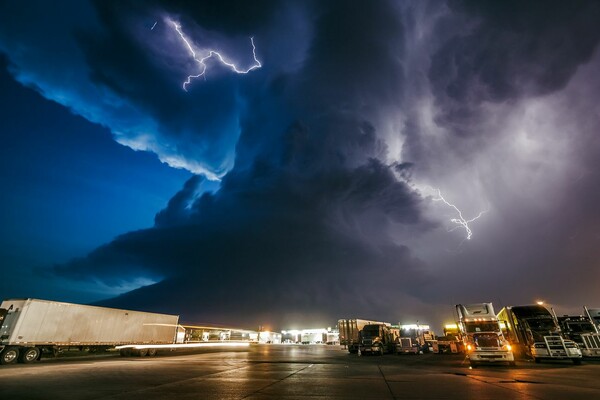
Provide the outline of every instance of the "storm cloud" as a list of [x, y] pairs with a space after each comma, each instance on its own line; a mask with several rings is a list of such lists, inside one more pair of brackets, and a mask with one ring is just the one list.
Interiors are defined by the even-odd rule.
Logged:
[[[179, 313], [189, 320], [235, 324], [267, 323], [282, 327], [296, 322], [325, 324], [343, 316], [437, 321], [450, 311], [440, 309], [456, 302], [493, 301], [503, 306], [543, 296], [568, 309], [599, 300], [591, 291], [599, 277], [599, 172], [600, 80], [597, 76], [600, 6], [595, 2], [334, 2], [229, 2], [203, 4], [118, 2], [76, 3], [78, 19], [42, 3], [49, 13], [29, 16], [30, 23], [62, 26], [44, 40], [16, 22], [1, 21], [0, 46], [16, 79], [90, 120], [108, 127], [120, 144], [157, 153], [164, 162], [196, 173], [162, 210], [158, 210], [153, 228], [125, 233], [87, 255], [54, 267], [55, 275], [112, 285], [143, 278], [158, 282], [105, 301], [101, 304]], [[192, 41], [204, 43], [205, 49], [219, 46], [243, 65], [252, 64], [248, 38], [253, 36], [262, 68], [240, 76], [210, 61], [205, 78], [192, 80], [185, 92], [181, 83], [199, 67], [171, 25], [176, 20]], [[464, 229], [451, 221], [458, 214], [438, 199], [437, 189], [469, 219], [486, 212], [471, 224], [474, 236], [467, 241]], [[64, 55], [47, 69], [39, 61], [52, 53]], [[11, 4], [13, 15], [27, 13], [19, 5]], [[219, 178], [218, 190], [209, 184]]]

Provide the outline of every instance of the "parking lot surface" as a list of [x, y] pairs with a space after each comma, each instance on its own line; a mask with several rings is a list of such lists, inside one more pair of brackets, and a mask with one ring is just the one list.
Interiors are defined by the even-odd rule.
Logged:
[[0, 367], [0, 399], [112, 399], [116, 400], [193, 399], [321, 399], [475, 399], [479, 400], [508, 399], [600, 399], [600, 362], [586, 362], [578, 367], [567, 361], [557, 361], [540, 364], [524, 361], [517, 362], [517, 367], [494, 365], [471, 369], [461, 355], [406, 355], [362, 356], [352, 355], [338, 346], [316, 345], [253, 345], [242, 349], [215, 349], [190, 352], [165, 352], [156, 357], [122, 358], [115, 354], [49, 359], [28, 365], [20, 364]]

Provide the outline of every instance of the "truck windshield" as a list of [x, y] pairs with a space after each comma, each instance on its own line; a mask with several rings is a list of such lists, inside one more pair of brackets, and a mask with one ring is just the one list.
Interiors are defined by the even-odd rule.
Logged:
[[567, 323], [567, 325], [570, 331], [576, 333], [584, 333], [595, 332], [595, 331], [591, 323], [583, 322], [576, 323], [570, 322], [571, 323]]
[[546, 332], [555, 331], [557, 327], [553, 319], [549, 318], [545, 318], [541, 319], [527, 319], [530, 328], [535, 331], [542, 331]]
[[500, 330], [497, 322], [466, 322], [465, 325], [466, 331], [467, 333], [488, 332], [497, 332]]
[[379, 336], [379, 326], [375, 325], [368, 325], [363, 328], [363, 329], [361, 333], [363, 338], [367, 338]]

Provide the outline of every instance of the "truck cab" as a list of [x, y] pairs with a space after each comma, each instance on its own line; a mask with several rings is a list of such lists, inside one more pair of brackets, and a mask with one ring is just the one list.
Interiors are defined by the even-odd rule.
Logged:
[[462, 335], [463, 340], [471, 366], [475, 366], [480, 363], [505, 362], [511, 365], [515, 365], [514, 354], [513, 356], [512, 347], [505, 338], [501, 330], [499, 322], [494, 312], [492, 303], [479, 303], [477, 304], [457, 305], [456, 307], [459, 318], [459, 325]]
[[396, 344], [395, 349], [397, 354], [422, 354], [429, 351], [429, 342], [433, 340], [433, 336], [428, 325], [410, 324], [412, 325], [399, 325], [399, 339]]
[[566, 315], [558, 318], [557, 319], [564, 336], [577, 344], [581, 350], [583, 357], [600, 357], [600, 337], [594, 325], [587, 316], [570, 316]]
[[382, 355], [394, 351], [395, 339], [390, 328], [387, 324], [370, 324], [363, 327], [359, 334], [359, 349], [362, 354], [377, 354]]
[[498, 319], [504, 322], [507, 336], [513, 348], [521, 357], [531, 357], [537, 364], [545, 359], [569, 359], [575, 364], [581, 364], [582, 352], [574, 341], [564, 337], [554, 316], [542, 305], [504, 307], [498, 315]]

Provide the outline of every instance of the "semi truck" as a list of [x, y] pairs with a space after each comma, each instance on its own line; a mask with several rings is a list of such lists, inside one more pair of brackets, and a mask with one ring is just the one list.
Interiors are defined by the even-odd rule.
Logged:
[[375, 354], [382, 355], [386, 353], [391, 353], [395, 351], [395, 347], [398, 341], [398, 329], [391, 329], [391, 324], [387, 323], [366, 324], [359, 332], [359, 348], [360, 354]]
[[338, 326], [340, 345], [345, 346], [350, 353], [358, 353], [359, 347], [359, 333], [366, 325], [373, 324], [387, 324], [384, 322], [362, 319], [340, 319], [338, 322]]
[[422, 354], [429, 351], [429, 343], [434, 340], [434, 335], [428, 325], [412, 324], [407, 325], [399, 325], [399, 338], [395, 352], [398, 354]]
[[584, 307], [586, 315], [572, 316], [565, 315], [557, 318], [560, 327], [565, 337], [577, 343], [577, 344], [581, 350], [583, 358], [593, 357], [594, 358], [600, 357], [600, 336], [598, 329], [592, 321], [587, 309]]
[[561, 332], [559, 325], [553, 314], [543, 305], [527, 305], [523, 306], [511, 306], [503, 308], [498, 314], [498, 319], [504, 324], [505, 334], [511, 344], [513, 352], [518, 356], [532, 358], [537, 364], [543, 360], [552, 360], [561, 359], [570, 360], [575, 364], [581, 364], [582, 358], [582, 352], [574, 341], [565, 338]]
[[600, 308], [588, 308], [584, 305], [584, 310], [585, 312], [593, 323], [600, 334]]
[[467, 351], [467, 356], [472, 367], [482, 363], [505, 362], [512, 366], [516, 365], [511, 346], [503, 335], [498, 318], [496, 316], [492, 303], [478, 303], [476, 304], [460, 304], [456, 305], [457, 314], [459, 319], [458, 325], [464, 345]]
[[157, 345], [172, 344], [182, 339], [182, 329], [178, 324], [178, 316], [84, 305], [28, 298], [26, 299], [6, 299], [0, 305], [0, 364], [10, 364], [15, 362], [30, 363], [40, 359], [43, 352], [56, 354], [64, 348], [77, 347], [82, 349], [101, 350], [122, 346], [121, 355], [156, 355]]
[[433, 352], [438, 354], [451, 353], [465, 353], [464, 345], [458, 324], [454, 323], [448, 323], [444, 325], [443, 333], [445, 334], [442, 336], [438, 336], [436, 339], [432, 341]]

